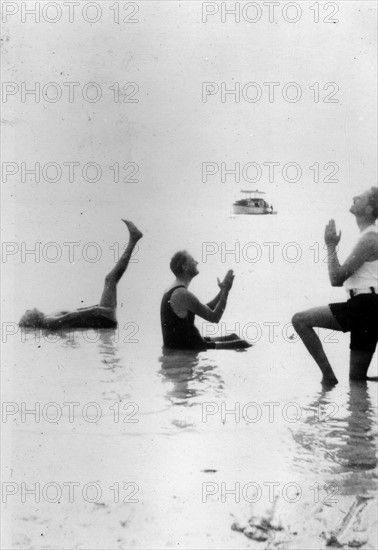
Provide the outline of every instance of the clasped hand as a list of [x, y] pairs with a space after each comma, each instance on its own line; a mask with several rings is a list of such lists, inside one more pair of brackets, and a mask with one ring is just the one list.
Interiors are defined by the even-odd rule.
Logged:
[[337, 236], [335, 222], [332, 218], [327, 225], [325, 229], [324, 239], [327, 246], [328, 245], [332, 245], [337, 246], [341, 238], [341, 230]]
[[229, 291], [231, 289], [233, 282], [235, 276], [233, 270], [229, 270], [226, 275], [223, 281], [220, 281], [218, 277], [217, 279], [218, 285], [221, 290], [225, 290]]

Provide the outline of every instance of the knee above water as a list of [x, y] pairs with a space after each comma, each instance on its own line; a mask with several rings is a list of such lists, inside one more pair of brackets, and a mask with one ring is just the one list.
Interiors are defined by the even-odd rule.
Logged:
[[303, 323], [303, 316], [301, 312], [299, 312], [294, 314], [291, 320], [292, 324], [294, 327], [295, 328], [299, 326]]

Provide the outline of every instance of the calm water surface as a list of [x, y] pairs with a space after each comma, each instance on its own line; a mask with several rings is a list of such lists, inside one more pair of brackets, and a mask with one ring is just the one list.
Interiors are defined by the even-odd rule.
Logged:
[[[126, 516], [131, 523], [126, 542], [119, 542], [119, 548], [170, 544], [173, 540], [198, 535], [199, 547], [205, 543], [200, 533], [217, 520], [229, 534], [233, 515], [250, 511], [251, 503], [241, 495], [239, 503], [230, 495], [221, 503], [221, 488], [249, 487], [248, 499], [256, 499], [253, 509], [268, 510], [272, 505], [269, 483], [282, 503], [294, 500], [328, 506], [344, 496], [370, 496], [376, 491], [377, 383], [348, 384], [348, 335], [321, 332], [321, 338], [341, 383], [331, 390], [322, 389], [319, 372], [288, 324], [295, 310], [343, 298], [342, 290], [327, 288], [326, 264], [314, 261], [310, 248], [319, 236], [308, 231], [296, 237], [303, 253], [300, 261], [290, 262], [276, 256], [274, 263], [266, 256], [254, 264], [231, 256], [226, 264], [219, 254], [201, 263], [201, 274], [193, 283], [193, 289], [204, 301], [216, 294], [216, 277], [232, 266], [237, 276], [221, 327], [201, 325], [205, 335], [213, 330], [238, 331], [255, 344], [246, 352], [208, 350], [200, 353], [163, 353], [159, 323], [159, 303], [165, 287], [171, 282], [167, 268], [157, 261], [159, 253], [169, 259], [172, 243], [163, 244], [157, 252], [158, 238], [152, 233], [141, 245], [139, 263], [132, 263], [119, 287], [119, 331], [92, 331], [58, 335], [29, 332], [8, 337], [3, 372], [4, 399], [32, 409], [34, 404], [57, 403], [63, 414], [56, 422], [29, 416], [12, 415], [4, 428], [11, 444], [5, 459], [7, 477], [19, 483], [78, 482], [81, 486], [95, 480], [103, 489], [100, 501], [86, 517], [85, 507], [74, 508], [62, 500], [62, 506], [19, 502], [12, 511], [10, 528], [25, 535], [14, 535], [17, 544], [36, 547], [38, 519], [51, 523], [52, 540], [68, 547], [75, 540], [79, 549], [88, 525], [93, 542], [93, 529], [98, 529], [98, 548], [107, 546]], [[80, 274], [65, 293], [49, 294], [49, 303], [80, 302], [82, 287], [88, 296], [83, 305], [95, 304], [106, 261], [93, 265], [77, 264], [66, 267], [66, 275]], [[278, 242], [282, 250], [279, 232], [285, 220], [278, 217], [270, 221], [223, 218], [224, 229], [218, 242], [234, 243], [239, 235], [250, 235], [244, 242]], [[12, 304], [14, 315], [44, 299], [35, 272], [43, 274], [45, 289], [57, 266], [44, 265], [34, 267], [26, 287]], [[110, 501], [114, 494], [108, 489], [117, 482], [132, 483], [122, 497], [130, 498], [130, 487], [137, 487], [139, 504], [122, 503], [123, 508]], [[96, 521], [93, 512], [103, 503], [110, 519], [122, 511], [116, 525], [111, 524], [109, 538], [104, 539], [108, 515]], [[64, 403], [76, 403], [73, 422]], [[250, 544], [248, 539], [236, 533], [241, 544]], [[222, 506], [216, 512], [212, 507], [217, 498]], [[376, 376], [376, 358], [370, 372]], [[54, 419], [54, 408], [45, 414]], [[201, 247], [197, 247], [197, 258], [201, 260]], [[94, 277], [84, 279], [90, 269]], [[150, 532], [142, 526], [149, 521]], [[215, 233], [207, 238], [214, 243]], [[71, 532], [64, 528], [68, 520]]]

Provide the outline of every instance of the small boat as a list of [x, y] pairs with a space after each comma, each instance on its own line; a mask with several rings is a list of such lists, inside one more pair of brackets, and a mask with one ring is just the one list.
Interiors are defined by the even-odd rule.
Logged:
[[256, 215], [275, 214], [278, 212], [273, 210], [273, 206], [267, 203], [260, 195], [264, 195], [266, 193], [255, 189], [257, 190], [241, 190], [241, 193], [246, 194], [246, 198], [243, 198], [234, 202], [233, 205], [233, 213], [236, 214]]

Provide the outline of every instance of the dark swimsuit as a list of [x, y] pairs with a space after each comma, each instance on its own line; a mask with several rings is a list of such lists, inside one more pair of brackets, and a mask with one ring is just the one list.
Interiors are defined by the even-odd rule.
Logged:
[[378, 340], [378, 294], [361, 294], [350, 298], [347, 302], [341, 303], [331, 303], [329, 306], [333, 315], [340, 325], [343, 332], [351, 332], [350, 345], [350, 350], [364, 351], [374, 353]]
[[193, 349], [202, 350], [211, 348], [215, 349], [215, 343], [205, 340], [200, 334], [194, 323], [195, 314], [188, 311], [187, 315], [184, 319], [176, 315], [171, 306], [170, 299], [174, 291], [178, 288], [187, 288], [183, 285], [179, 285], [171, 289], [164, 294], [161, 304], [161, 323], [164, 345], [170, 348], [179, 349]]
[[103, 314], [99, 314], [89, 319], [85, 319], [82, 321], [78, 320], [70, 324], [70, 328], [105, 329], [113, 329], [117, 328], [118, 324], [115, 320]]
[[45, 328], [53, 330], [60, 329], [114, 329], [118, 326], [115, 317], [115, 311], [110, 308], [100, 308], [100, 306], [93, 306], [90, 308], [80, 308], [74, 312], [65, 312], [68, 313], [75, 313], [80, 312], [81, 314], [75, 319], [68, 320], [64, 318], [64, 312], [62, 312], [63, 318], [59, 319], [59, 318], [47, 318], [47, 320]]

